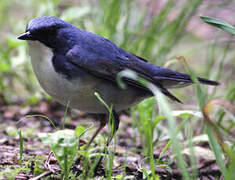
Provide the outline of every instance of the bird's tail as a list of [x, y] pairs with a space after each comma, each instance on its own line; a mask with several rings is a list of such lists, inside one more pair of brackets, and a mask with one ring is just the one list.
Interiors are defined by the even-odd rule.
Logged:
[[[139, 75], [157, 86], [162, 93], [171, 99], [178, 102], [182, 102], [180, 100], [168, 91], [168, 89], [185, 87], [186, 86], [191, 85], [193, 82], [192, 77], [191, 79], [190, 75], [178, 72], [168, 69], [158, 66], [153, 65], [144, 61], [137, 61], [140, 63], [135, 64], [134, 69]], [[215, 85], [219, 85], [219, 82], [206, 79], [205, 78], [197, 77], [198, 81], [203, 84], [217, 86]]]
[[199, 82], [203, 84], [209, 85], [216, 86], [220, 84], [219, 82], [210, 80], [203, 78], [198, 77]]
[[[169, 92], [168, 89], [175, 88], [179, 88], [187, 86], [192, 84], [193, 82], [191, 78], [188, 74], [185, 74], [169, 70], [172, 72], [170, 74], [169, 71], [163, 75], [164, 73], [160, 74], [162, 75], [160, 77], [159, 75], [154, 77], [155, 85], [159, 88], [162, 93], [174, 101], [176, 101], [180, 103], [182, 103], [179, 99]], [[219, 82], [210, 80], [203, 78], [197, 77], [198, 81], [202, 84], [210, 85], [215, 86], [219, 85]]]

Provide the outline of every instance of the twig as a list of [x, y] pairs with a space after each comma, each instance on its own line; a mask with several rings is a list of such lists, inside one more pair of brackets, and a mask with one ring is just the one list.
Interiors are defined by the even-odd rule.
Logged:
[[45, 169], [48, 169], [48, 171], [43, 172], [43, 173], [36, 177], [29, 179], [32, 180], [37, 180], [43, 177], [49, 176], [50, 175], [56, 172], [55, 171], [55, 170], [52, 169], [50, 164], [50, 160], [53, 153], [52, 151], [51, 151], [48, 156], [48, 157], [45, 161], [44, 165]]
[[40, 178], [48, 176], [52, 174], [54, 172], [48, 171], [45, 172], [36, 177], [28, 179], [31, 180], [39, 180]]
[[44, 167], [50, 171], [50, 172], [55, 173], [55, 172], [51, 167], [50, 163], [50, 159], [53, 153], [52, 151], [51, 151], [48, 156], [48, 157], [45, 162], [44, 165]]

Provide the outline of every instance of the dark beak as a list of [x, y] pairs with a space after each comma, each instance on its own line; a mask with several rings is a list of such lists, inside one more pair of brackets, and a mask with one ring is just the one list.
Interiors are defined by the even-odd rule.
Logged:
[[19, 36], [18, 39], [23, 40], [32, 40], [33, 39], [32, 36], [29, 31], [28, 31], [24, 33]]

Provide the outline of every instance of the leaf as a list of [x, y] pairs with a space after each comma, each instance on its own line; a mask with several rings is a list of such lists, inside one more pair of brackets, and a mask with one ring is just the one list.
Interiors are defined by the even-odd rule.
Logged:
[[200, 134], [202, 135], [195, 136], [192, 138], [192, 142], [195, 143], [204, 142], [208, 142], [209, 140], [207, 134]]
[[76, 127], [75, 134], [77, 136], [80, 138], [85, 132], [86, 130], [86, 128], [80, 125]]
[[204, 16], [200, 16], [201, 19], [205, 22], [211, 25], [219, 28], [233, 35], [235, 35], [235, 27], [234, 27], [230, 24], [222, 20], [217, 19], [212, 17]]
[[6, 63], [0, 63], [0, 72], [8, 72], [12, 69], [11, 68], [10, 64]]
[[64, 176], [67, 176], [73, 162], [73, 159], [76, 153], [77, 148], [78, 144], [78, 141], [74, 131], [72, 130], [64, 129], [66, 130], [61, 130], [54, 133], [49, 134], [43, 133], [45, 134], [40, 134], [39, 136], [43, 143], [51, 145], [50, 146], [50, 147], [54, 154], [63, 172]]
[[116, 175], [115, 179], [120, 180], [124, 178], [122, 174], [117, 174], [119, 175]]
[[[199, 146], [194, 146], [196, 147], [192, 147], [192, 151], [193, 150], [195, 155], [198, 157], [202, 157], [208, 159], [213, 159], [213, 160], [215, 159], [215, 155], [214, 154], [210, 149], [201, 147]], [[190, 150], [191, 149], [187, 148], [183, 150], [182, 149], [182, 153], [187, 155], [190, 156], [191, 154]]]
[[200, 111], [188, 110], [177, 110], [179, 111], [176, 110], [172, 112], [172, 115], [176, 117], [185, 118], [189, 117], [194, 116], [201, 118], [203, 117], [201, 112]]

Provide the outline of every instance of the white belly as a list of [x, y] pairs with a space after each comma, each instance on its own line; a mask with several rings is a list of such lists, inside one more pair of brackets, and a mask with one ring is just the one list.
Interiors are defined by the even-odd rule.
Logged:
[[37, 41], [29, 41], [29, 53], [31, 57], [32, 66], [35, 73], [40, 84], [44, 90], [56, 100], [64, 105], [66, 105], [69, 101], [71, 107], [74, 108], [92, 113], [103, 113], [108, 111], [105, 108], [98, 100], [94, 93], [98, 92], [103, 99], [110, 105], [113, 104], [115, 109], [118, 111], [129, 107], [132, 105], [137, 103], [142, 100], [145, 96], [141, 93], [133, 88], [130, 88], [126, 90], [122, 90], [112, 83], [109, 83], [108, 81], [97, 78], [85, 72], [81, 69], [82, 76], [77, 78], [70, 81], [60, 74], [55, 71], [52, 62], [53, 53], [52, 53], [51, 49], [45, 46], [41, 43]]
[[[39, 42], [35, 41], [29, 41], [29, 53], [31, 57], [31, 61], [32, 63], [33, 69], [39, 82], [42, 87], [48, 94], [57, 99], [59, 99], [57, 98], [65, 99], [69, 96], [67, 94], [72, 92], [69, 92], [66, 93], [64, 88], [69, 87], [71, 87], [68, 89], [73, 89], [74, 87], [73, 88], [74, 85], [72, 84], [55, 71], [53, 66], [52, 64], [52, 60], [53, 54], [51, 50]], [[60, 94], [60, 97], [57, 97], [58, 94]]]

